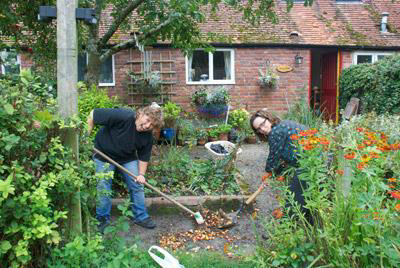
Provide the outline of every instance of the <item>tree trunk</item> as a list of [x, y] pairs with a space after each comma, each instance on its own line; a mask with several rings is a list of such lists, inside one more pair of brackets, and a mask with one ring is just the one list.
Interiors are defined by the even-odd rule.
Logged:
[[95, 25], [91, 25], [89, 28], [89, 35], [87, 48], [88, 58], [88, 62], [85, 77], [85, 81], [90, 85], [98, 85], [100, 80], [101, 63], [100, 59], [101, 53], [102, 53], [101, 48], [99, 48], [97, 44], [98, 42], [98, 26], [97, 24]]

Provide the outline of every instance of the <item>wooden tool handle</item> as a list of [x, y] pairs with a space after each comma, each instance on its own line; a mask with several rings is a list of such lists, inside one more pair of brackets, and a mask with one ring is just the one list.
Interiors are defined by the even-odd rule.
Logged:
[[261, 184], [257, 190], [257, 191], [254, 192], [245, 202], [246, 205], [250, 204], [258, 195], [264, 188], [264, 184]]
[[[158, 189], [151, 185], [146, 182], [142, 183], [147, 187], [156, 192], [184, 210], [191, 214], [191, 215], [195, 215], [196, 213], [184, 206], [169, 196], [165, 194]], [[128, 170], [119, 164], [102, 152], [97, 149], [98, 148], [93, 148], [95, 152], [108, 161], [120, 169], [125, 172], [136, 180], [138, 178]]]

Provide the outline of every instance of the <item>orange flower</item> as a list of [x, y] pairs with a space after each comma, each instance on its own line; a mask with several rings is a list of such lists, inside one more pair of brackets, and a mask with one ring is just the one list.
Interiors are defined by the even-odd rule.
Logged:
[[398, 204], [395, 205], [395, 210], [400, 212], [400, 203]]
[[282, 208], [277, 208], [273, 210], [272, 215], [274, 217], [277, 219], [278, 219], [282, 218], [283, 214], [282, 210], [280, 209]]
[[356, 147], [360, 150], [363, 149], [366, 147], [364, 145], [360, 144]]
[[344, 171], [342, 170], [336, 170], [336, 173], [339, 175], [343, 175], [344, 173]]
[[389, 185], [389, 188], [394, 189], [396, 187], [393, 185]]
[[278, 181], [279, 181], [283, 182], [285, 179], [283, 176], [280, 176], [275, 179]]
[[363, 162], [359, 162], [361, 163], [358, 163], [357, 168], [360, 170], [364, 169], [364, 168], [367, 164]]
[[400, 143], [394, 143], [396, 144], [391, 144], [390, 146], [391, 150], [399, 150], [400, 148]]
[[302, 148], [305, 150], [312, 150], [314, 147], [313, 146], [308, 144], [309, 145], [306, 145]]
[[351, 152], [351, 153], [344, 155], [344, 158], [348, 159], [351, 160], [349, 159], [354, 159], [356, 155], [355, 156], [355, 152]]
[[304, 131], [301, 131], [298, 133], [302, 136], [308, 136], [308, 132]]
[[309, 133], [309, 134], [313, 135], [317, 133], [319, 131], [317, 129], [313, 128], [308, 131]]
[[266, 173], [262, 176], [262, 180], [263, 182], [267, 181], [267, 179], [273, 174], [269, 172], [267, 173]]
[[369, 140], [366, 140], [362, 142], [364, 143], [364, 144], [368, 146], [370, 146], [374, 143], [373, 142]]
[[391, 194], [391, 196], [396, 199], [400, 199], [400, 192], [398, 191], [393, 191], [389, 193]]
[[379, 158], [380, 157], [378, 153], [374, 152], [370, 152], [370, 157], [373, 159]]
[[395, 178], [389, 178], [388, 181], [391, 182], [396, 182], [397, 179]]
[[325, 138], [321, 138], [320, 141], [321, 144], [325, 145], [329, 145], [330, 143], [330, 141], [329, 140]]
[[356, 128], [357, 131], [359, 132], [363, 132], [364, 130], [365, 129], [358, 127], [360, 128]]
[[298, 140], [299, 138], [300, 137], [296, 134], [294, 134], [289, 137], [293, 140]]

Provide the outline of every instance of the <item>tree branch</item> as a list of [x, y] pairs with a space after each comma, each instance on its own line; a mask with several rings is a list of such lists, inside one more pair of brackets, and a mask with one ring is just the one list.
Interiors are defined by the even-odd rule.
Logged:
[[100, 47], [104, 47], [112, 36], [117, 30], [121, 24], [132, 12], [134, 10], [141, 4], [145, 1], [143, 0], [137, 0], [130, 2], [130, 4], [123, 10], [119, 14], [119, 15], [113, 22], [110, 26], [106, 33], [103, 35], [99, 41], [98, 46]]
[[[100, 60], [102, 62], [107, 59], [107, 58], [120, 51], [130, 47], [132, 46], [136, 46], [136, 42], [134, 38], [129, 40], [125, 41], [114, 46], [107, 50], [101, 55]], [[167, 19], [167, 20], [160, 24], [156, 27], [149, 31], [139, 37], [139, 42], [145, 40], [145, 39], [150, 37], [160, 31], [164, 27], [165, 27], [173, 21], [173, 17], [171, 17]]]

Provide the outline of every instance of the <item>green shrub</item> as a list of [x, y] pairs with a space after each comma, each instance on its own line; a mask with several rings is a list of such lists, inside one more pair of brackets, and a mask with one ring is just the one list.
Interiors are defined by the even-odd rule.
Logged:
[[[86, 187], [95, 188], [92, 183], [93, 165], [89, 165], [87, 161], [81, 161], [79, 167], [71, 152], [62, 146], [59, 136], [59, 129], [64, 125], [70, 126], [73, 122], [68, 123], [60, 120], [55, 115], [56, 108], [54, 99], [49, 98], [45, 103], [40, 96], [32, 94], [31, 88], [40, 90], [43, 85], [37, 82], [36, 78], [23, 71], [19, 79], [0, 79], [0, 152], [0, 216], [0, 267], [43, 267], [43, 263], [49, 250], [63, 240], [62, 236], [66, 223], [68, 204], [71, 194], [75, 193], [79, 185], [87, 201], [89, 193]], [[34, 119], [41, 121], [41, 127], [35, 127]], [[87, 154], [82, 159], [88, 159]]]
[[400, 113], [400, 55], [396, 55], [387, 57], [372, 64], [364, 64], [354, 65], [346, 69], [344, 69], [340, 77], [340, 94], [339, 98], [340, 102], [340, 108], [344, 109], [351, 97], [356, 97], [360, 99], [361, 103], [361, 112], [367, 112], [374, 111], [378, 114], [382, 114], [387, 112], [395, 114]]
[[94, 86], [87, 88], [85, 84], [80, 82], [78, 85], [79, 90], [78, 103], [79, 117], [81, 121], [86, 122], [86, 118], [93, 109], [98, 108], [118, 108], [122, 106], [122, 104], [119, 100], [117, 96], [109, 97], [106, 89], [101, 89], [96, 86]]

